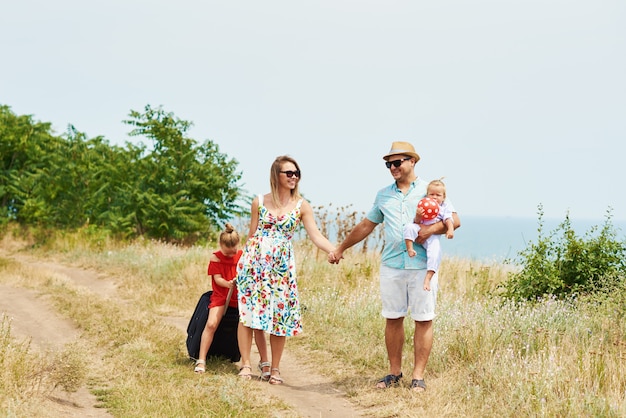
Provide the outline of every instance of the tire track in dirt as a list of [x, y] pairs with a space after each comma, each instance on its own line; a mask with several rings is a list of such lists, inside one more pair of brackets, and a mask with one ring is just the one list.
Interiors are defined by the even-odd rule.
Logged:
[[[288, 350], [288, 341], [281, 363], [281, 371], [286, 383], [282, 385], [271, 385], [260, 382], [268, 393], [282, 400], [293, 407], [301, 417], [343, 418], [363, 416], [354, 408], [340, 391], [333, 387], [329, 379], [319, 375], [310, 367], [300, 363]], [[4, 285], [0, 285], [0, 313], [5, 312], [12, 320], [12, 335], [30, 338], [35, 345], [41, 347], [61, 347], [79, 337], [76, 327], [69, 321], [59, 316], [48, 302], [34, 291]], [[84, 288], [104, 298], [115, 298], [116, 284], [106, 277], [94, 271], [72, 267], [49, 261], [43, 261], [26, 257], [13, 258], [14, 260], [35, 269], [42, 269], [62, 275], [71, 281], [75, 286]], [[97, 400], [84, 386], [78, 392], [65, 397], [61, 395], [51, 398], [51, 410], [58, 411], [58, 415], [51, 415], [71, 418], [86, 417], [104, 418], [112, 416], [104, 410], [96, 407]], [[179, 317], [164, 317], [163, 319], [181, 331], [181, 338], [186, 338], [186, 330], [189, 318]]]

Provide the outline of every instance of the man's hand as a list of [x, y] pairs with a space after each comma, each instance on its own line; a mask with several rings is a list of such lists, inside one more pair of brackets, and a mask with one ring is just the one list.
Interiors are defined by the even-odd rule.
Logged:
[[419, 244], [423, 244], [430, 236], [440, 233], [438, 234], [445, 232], [442, 230], [443, 224], [442, 220], [430, 225], [425, 225], [421, 224], [419, 229], [418, 236], [415, 241]]
[[342, 253], [344, 252], [337, 250], [328, 253], [328, 262], [331, 264], [339, 264], [340, 260], [343, 258]]

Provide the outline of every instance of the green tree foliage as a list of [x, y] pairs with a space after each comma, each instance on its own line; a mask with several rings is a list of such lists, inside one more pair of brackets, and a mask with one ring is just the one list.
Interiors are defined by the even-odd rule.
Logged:
[[242, 176], [237, 171], [237, 162], [220, 153], [217, 145], [209, 140], [199, 146], [196, 141], [185, 136], [192, 123], [176, 118], [172, 113], [146, 106], [144, 113], [130, 111], [131, 119], [125, 122], [134, 127], [129, 135], [146, 137], [153, 141], [152, 151], [139, 161], [140, 172], [147, 174], [139, 179], [136, 185], [138, 207], [135, 215], [140, 231], [156, 238], [186, 239], [191, 234], [207, 231], [211, 226], [215, 226], [241, 210], [235, 202], [239, 194], [238, 182]]
[[15, 116], [8, 106], [0, 105], [0, 216], [2, 222], [17, 220], [19, 214], [26, 212], [37, 213], [39, 204], [36, 200], [37, 182], [31, 173], [45, 166], [45, 158], [49, 147], [54, 147], [54, 139], [50, 133], [50, 124], [35, 122], [31, 116]]
[[510, 274], [508, 281], [503, 284], [505, 296], [518, 300], [533, 300], [548, 295], [560, 297], [601, 292], [609, 292], [626, 285], [626, 243], [617, 239], [617, 233], [611, 222], [611, 210], [607, 211], [604, 224], [600, 227], [595, 226], [582, 237], [577, 236], [573, 229], [568, 215], [557, 228], [546, 236], [543, 230], [543, 207], [539, 206], [539, 217], [538, 238], [536, 243], [532, 243], [518, 254], [517, 264], [521, 266], [521, 270]]
[[110, 145], [102, 136], [90, 139], [71, 125], [63, 136], [54, 136], [48, 123], [35, 122], [31, 116], [15, 116], [7, 106], [0, 106], [0, 188], [1, 218], [3, 222], [15, 221], [25, 225], [60, 228], [75, 228], [87, 225], [99, 226], [126, 237], [142, 235], [152, 238], [174, 241], [193, 241], [201, 237], [206, 237], [225, 220], [243, 212], [236, 202], [240, 197], [239, 181], [242, 175], [237, 171], [237, 162], [220, 153], [217, 145], [210, 140], [200, 144], [186, 135], [191, 123], [177, 118], [171, 113], [147, 106], [144, 113], [131, 111], [130, 120], [124, 121], [134, 127], [131, 135], [144, 137], [152, 141], [152, 148], [127, 143], [125, 148]]

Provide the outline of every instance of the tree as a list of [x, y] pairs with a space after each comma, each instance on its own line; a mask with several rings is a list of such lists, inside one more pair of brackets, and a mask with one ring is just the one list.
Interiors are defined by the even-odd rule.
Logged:
[[173, 114], [147, 106], [143, 113], [131, 111], [129, 120], [125, 122], [133, 126], [131, 136], [144, 136], [152, 141], [152, 147], [127, 143], [125, 148], [110, 145], [103, 137], [89, 138], [70, 125], [66, 133], [60, 136], [53, 135], [49, 123], [34, 122], [31, 116], [15, 116], [7, 106], [0, 106], [0, 211], [2, 222], [16, 221], [22, 224], [65, 229], [91, 225], [105, 228], [124, 237], [143, 235], [152, 238], [177, 241], [193, 242], [200, 236], [206, 237], [224, 221], [244, 212], [237, 202], [241, 193], [237, 183], [241, 177], [235, 160], [219, 152], [219, 147], [210, 140], [200, 144], [186, 135], [192, 123], [177, 118]]
[[187, 133], [192, 124], [187, 121], [181, 120], [159, 108], [154, 109], [150, 106], [146, 106], [143, 113], [131, 111], [130, 115], [131, 119], [124, 122], [134, 127], [130, 136], [143, 136], [153, 141], [152, 150], [137, 162], [135, 173], [141, 173], [135, 186], [136, 193], [133, 199], [136, 203], [135, 217], [138, 231], [154, 238], [171, 238], [177, 240], [188, 240], [198, 233], [206, 233], [234, 215], [240, 213], [241, 209], [236, 203], [240, 193], [238, 183], [242, 176], [237, 170], [237, 162], [220, 153], [218, 145], [208, 140], [199, 145], [195, 140], [187, 137]]
[[16, 116], [8, 106], [0, 105], [0, 218], [1, 222], [17, 221], [23, 223], [36, 222], [39, 216], [43, 214], [44, 203], [37, 197], [41, 187], [34, 173], [46, 165], [46, 159], [50, 148], [55, 146], [56, 140], [51, 131], [51, 125], [47, 123], [35, 122], [31, 115]]

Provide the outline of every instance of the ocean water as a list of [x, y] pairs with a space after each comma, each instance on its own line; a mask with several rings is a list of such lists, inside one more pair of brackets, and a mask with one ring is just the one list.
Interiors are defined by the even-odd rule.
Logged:
[[[454, 257], [489, 262], [501, 262], [507, 259], [516, 259], [519, 252], [528, 247], [530, 242], [536, 243], [538, 236], [538, 220], [529, 218], [510, 218], [506, 217], [496, 218], [462, 216], [461, 220], [462, 226], [455, 231], [455, 237], [449, 240], [444, 237], [441, 238], [443, 253], [444, 257]], [[582, 237], [596, 225], [600, 230], [604, 224], [604, 220], [591, 221], [587, 220], [582, 221], [571, 219], [571, 225], [578, 236]], [[564, 219], [544, 219], [542, 236], [548, 236], [550, 232], [554, 231]], [[611, 221], [619, 240], [626, 240], [626, 221]]]

